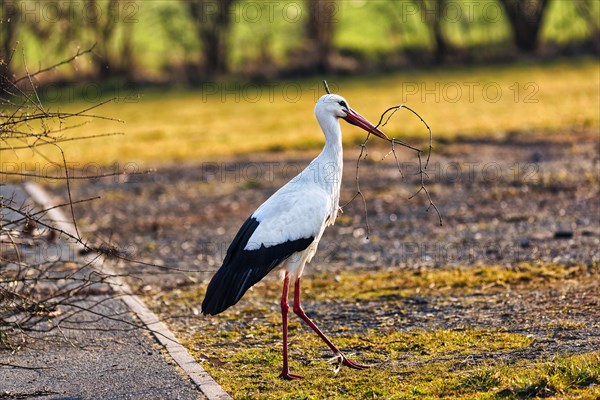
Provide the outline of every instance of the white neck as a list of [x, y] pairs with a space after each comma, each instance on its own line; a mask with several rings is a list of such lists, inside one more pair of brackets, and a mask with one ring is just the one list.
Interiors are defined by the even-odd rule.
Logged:
[[317, 158], [324, 162], [335, 163], [339, 170], [340, 175], [341, 177], [341, 169], [343, 165], [343, 158], [342, 137], [341, 128], [338, 119], [330, 115], [326, 118], [318, 118], [319, 124], [321, 127], [325, 136], [326, 140], [325, 146], [320, 154]]
[[340, 192], [343, 168], [343, 158], [342, 137], [339, 119], [329, 114], [327, 115], [317, 115], [317, 119], [326, 139], [326, 143], [321, 152], [310, 164], [306, 169], [318, 174], [317, 183], [332, 195], [332, 211], [334, 218], [337, 214]]

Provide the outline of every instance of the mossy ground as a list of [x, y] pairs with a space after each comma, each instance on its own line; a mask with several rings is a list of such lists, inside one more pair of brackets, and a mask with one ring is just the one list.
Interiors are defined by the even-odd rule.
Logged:
[[[454, 329], [413, 327], [394, 323], [350, 330], [344, 318], [328, 317], [322, 326], [330, 333], [333, 341], [354, 360], [371, 365], [370, 370], [358, 371], [343, 367], [337, 374], [329, 361], [332, 355], [319, 338], [290, 313], [290, 352], [292, 372], [306, 376], [302, 381], [287, 382], [278, 378], [281, 366], [281, 329], [278, 308], [280, 281], [273, 276], [260, 283], [236, 306], [217, 317], [202, 318], [197, 314], [206, 285], [200, 284], [166, 293], [147, 294], [158, 313], [167, 319], [185, 345], [217, 381], [235, 398], [296, 399], [347, 398], [429, 398], [500, 399], [544, 397], [578, 399], [596, 399], [600, 394], [600, 351], [540, 355], [533, 350], [544, 333], [527, 334], [516, 327], [497, 326]], [[397, 299], [426, 295], [441, 297], [455, 296], [460, 301], [463, 296], [484, 293], [491, 296], [511, 290], [514, 296], [544, 288], [559, 287], [567, 281], [589, 280], [597, 276], [597, 266], [566, 266], [522, 263], [513, 267], [494, 266], [457, 269], [437, 269], [397, 271], [349, 271], [340, 276], [317, 274], [303, 279], [305, 306], [309, 314], [334, 314], [344, 307], [352, 307], [352, 301], [368, 302], [374, 315], [381, 308], [402, 307]], [[559, 323], [551, 322], [540, 328], [567, 330], [576, 335], [582, 324], [566, 320]]]

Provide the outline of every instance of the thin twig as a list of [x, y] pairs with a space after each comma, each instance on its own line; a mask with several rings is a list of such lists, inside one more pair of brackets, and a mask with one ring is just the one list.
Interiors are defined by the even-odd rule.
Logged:
[[6, 367], [19, 369], [32, 370], [52, 369], [55, 367], [39, 366], [40, 367], [27, 366], [19, 365], [10, 363], [0, 362], [0, 366], [2, 367]]
[[[85, 136], [70, 138], [55, 138], [52, 142], [48, 142], [36, 144], [36, 147], [55, 144], [60, 143], [82, 140], [99, 138], [104, 137], [120, 135], [125, 135], [121, 132], [115, 132], [113, 133], [98, 134]], [[31, 145], [27, 144], [22, 146], [18, 146], [0, 147], [0, 151], [7, 150], [17, 150], [30, 149]], [[62, 131], [76, 127], [82, 126], [83, 124], [87, 124], [87, 122], [74, 126], [62, 127], [60, 131], [56, 131], [57, 133]], [[53, 131], [49, 133], [54, 133]]]
[[64, 180], [68, 179], [73, 180], [89, 180], [100, 179], [110, 177], [122, 176], [139, 175], [151, 174], [154, 170], [150, 169], [145, 171], [139, 172], [133, 172], [121, 171], [101, 174], [80, 176], [71, 176], [68, 178], [64, 176], [53, 176], [41, 174], [33, 173], [9, 172], [4, 171], [0, 171], [0, 175], [13, 176], [17, 176], [34, 178], [38, 179], [55, 180]]
[[360, 162], [363, 158], [363, 153], [365, 159], [368, 154], [368, 149], [366, 145], [370, 135], [370, 133], [368, 133], [366, 138], [361, 145], [361, 150], [359, 155], [357, 159], [356, 168], [356, 172], [355, 181], [357, 189], [356, 193], [350, 200], [340, 207], [342, 209], [352, 202], [356, 197], [360, 196], [363, 202], [364, 209], [367, 234], [366, 238], [369, 239], [370, 235], [370, 229], [366, 199], [360, 188], [359, 172]]
[[15, 80], [13, 84], [17, 84], [23, 80], [32, 78], [40, 74], [57, 68], [63, 65], [68, 64], [79, 57], [92, 52], [96, 46], [96, 43], [89, 48], [83, 51], [77, 50], [77, 53], [73, 56], [69, 58], [59, 62], [51, 66], [45, 68], [41, 68], [36, 72], [32, 74], [27, 74]]
[[37, 100], [36, 106], [41, 112], [46, 113], [46, 111], [43, 107], [42, 103], [37, 92], [35, 84], [33, 83], [32, 76], [29, 72], [26, 60], [25, 51], [24, 47], [22, 47], [23, 55], [23, 61], [26, 72], [26, 75], [30, 83], [32, 89]]
[[[8, 221], [3, 221], [4, 227], [18, 224], [28, 219], [36, 218], [41, 217], [51, 210], [60, 208], [65, 207], [70, 204], [68, 203], [61, 204], [46, 208], [43, 209], [34, 213], [22, 212], [22, 208], [19, 208], [17, 214], [18, 213], [24, 216], [20, 219]], [[94, 197], [80, 200], [72, 202], [73, 205], [92, 201], [102, 198], [99, 196]], [[1, 206], [10, 209], [10, 208], [5, 206], [7, 205], [0, 203]]]
[[366, 210], [366, 202], [365, 197], [360, 188], [359, 181], [359, 170], [360, 162], [363, 157], [363, 151], [366, 147], [366, 144], [370, 137], [372, 131], [387, 124], [395, 113], [401, 109], [405, 109], [417, 116], [427, 129], [429, 134], [429, 143], [425, 165], [423, 165], [421, 154], [423, 150], [395, 138], [391, 138], [387, 139], [391, 147], [390, 151], [382, 158], [385, 159], [389, 154], [393, 154], [395, 159], [396, 165], [402, 178], [404, 177], [396, 152], [396, 144], [414, 151], [417, 155], [419, 169], [417, 173], [420, 177], [420, 188], [407, 199], [411, 199], [421, 192], [424, 192], [429, 203], [426, 209], [427, 212], [431, 207], [436, 211], [439, 221], [440, 226], [443, 225], [442, 217], [438, 208], [432, 199], [430, 194], [425, 185], [425, 178], [429, 176], [426, 171], [429, 163], [433, 147], [433, 137], [432, 130], [423, 118], [418, 113], [408, 106], [402, 104], [396, 106], [390, 107], [381, 114], [379, 121], [376, 125], [367, 135], [364, 142], [360, 145], [361, 149], [360, 153], [357, 159], [356, 183], [357, 191], [350, 201], [345, 204], [342, 208], [350, 203], [359, 196], [362, 198], [365, 206], [365, 218], [367, 226], [367, 237], [370, 230], [368, 219], [368, 214]]
[[444, 225], [443, 224], [441, 214], [439, 210], [435, 204], [432, 200], [429, 192], [425, 186], [424, 181], [424, 176], [426, 175], [423, 170], [422, 167], [421, 153], [418, 153], [419, 169], [421, 187], [407, 199], [411, 199], [417, 195], [422, 191], [425, 193], [429, 203], [428, 207], [426, 209], [427, 212], [432, 206], [437, 213], [439, 220], [440, 226]]

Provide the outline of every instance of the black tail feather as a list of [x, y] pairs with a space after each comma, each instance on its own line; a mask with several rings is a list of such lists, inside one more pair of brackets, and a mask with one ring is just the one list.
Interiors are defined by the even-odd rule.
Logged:
[[249, 288], [258, 282], [272, 270], [292, 255], [305, 249], [314, 241], [314, 237], [304, 238], [285, 242], [267, 247], [263, 244], [257, 250], [245, 250], [248, 241], [260, 223], [252, 217], [245, 222], [229, 247], [223, 264], [214, 276], [208, 286], [206, 294], [202, 304], [202, 313], [206, 315], [215, 315], [222, 312], [239, 301]]

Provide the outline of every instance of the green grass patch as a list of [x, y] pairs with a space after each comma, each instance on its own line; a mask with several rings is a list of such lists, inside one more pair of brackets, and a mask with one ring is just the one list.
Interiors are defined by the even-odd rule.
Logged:
[[[500, 291], [505, 291], [508, 287], [518, 285], [538, 286], [575, 277], [588, 271], [588, 267], [580, 265], [567, 267], [563, 265], [521, 263], [509, 267], [503, 266], [487, 266], [414, 270], [402, 271], [387, 271], [374, 274], [368, 273], [357, 276], [344, 274], [335, 283], [332, 275], [322, 274], [316, 275], [310, 282], [306, 291], [308, 295], [318, 300], [343, 296], [365, 300], [391, 297], [408, 296], [416, 294], [463, 294], [484, 291], [488, 293]], [[337, 289], [332, 293], [327, 292], [329, 286]]]
[[[197, 359], [204, 360], [203, 365], [214, 378], [235, 398], [293, 399], [346, 398], [408, 398], [417, 394], [428, 397], [464, 394], [474, 390], [460, 384], [462, 374], [453, 361], [446, 361], [449, 357], [458, 359], [492, 349], [503, 352], [526, 347], [531, 340], [521, 335], [484, 330], [416, 332], [371, 332], [360, 335], [351, 335], [335, 338], [341, 347], [351, 353], [356, 350], [354, 358], [372, 365], [369, 370], [359, 371], [342, 368], [338, 374], [333, 373], [333, 365], [326, 363], [330, 355], [315, 334], [294, 332], [292, 340], [291, 371], [305, 376], [304, 381], [286, 382], [277, 377], [281, 368], [281, 345], [272, 341], [279, 336], [279, 326], [271, 326], [268, 332], [255, 332], [251, 329], [236, 339], [229, 338], [231, 343], [218, 345], [206, 346], [206, 335], [202, 332], [191, 337], [184, 342]], [[262, 341], [256, 341], [255, 337], [262, 337]]]
[[[291, 333], [291, 370], [306, 377], [302, 381], [287, 382], [277, 378], [281, 368], [281, 351], [279, 326], [273, 321], [267, 325], [246, 326], [243, 331], [230, 331], [222, 336], [203, 331], [190, 336], [183, 332], [177, 332], [185, 337], [184, 344], [208, 372], [235, 398], [287, 399], [356, 398], [406, 399], [411, 398], [506, 399], [523, 399], [540, 397], [584, 399], [600, 395], [600, 352], [551, 359], [521, 360], [511, 363], [495, 361], [495, 357], [528, 347], [533, 340], [525, 336], [492, 330], [448, 331], [444, 330], [403, 332], [393, 331], [372, 331], [363, 334], [337, 336], [335, 340], [347, 354], [361, 362], [370, 364], [371, 368], [362, 372], [343, 368], [336, 375], [327, 360], [331, 355], [316, 335], [301, 330], [293, 323]], [[482, 360], [468, 362], [471, 357]]]
[[[350, 398], [411, 399], [415, 398], [498, 399], [520, 399], [541, 397], [587, 399], [600, 395], [599, 376], [600, 352], [571, 356], [531, 358], [523, 355], [527, 348], [535, 344], [535, 339], [528, 335], [506, 331], [501, 327], [485, 329], [431, 330], [419, 329], [401, 330], [395, 324], [351, 332], [344, 327], [348, 322], [329, 322], [332, 340], [352, 359], [372, 366], [369, 370], [359, 371], [343, 368], [336, 375], [328, 361], [333, 355], [319, 338], [290, 313], [290, 366], [293, 373], [305, 375], [304, 381], [287, 382], [277, 378], [281, 368], [281, 322], [277, 305], [281, 288], [280, 280], [270, 276], [255, 286], [239, 304], [217, 317], [198, 318], [199, 302], [205, 292], [205, 284], [148, 294], [150, 302], [162, 316], [183, 315], [171, 320], [171, 327], [204, 368], [235, 398], [286, 399], [341, 399]], [[339, 305], [338, 301], [353, 300], [373, 302], [373, 310], [397, 304], [397, 296], [431, 295], [435, 296], [458, 295], [479, 292], [510, 291], [529, 290], [544, 287], [559, 287], [569, 280], [584, 280], [597, 272], [595, 267], [523, 263], [509, 268], [500, 266], [406, 271], [347, 271], [339, 278], [322, 274], [311, 275], [303, 279], [303, 296], [308, 301], [326, 302], [329, 310], [335, 311], [336, 307], [351, 307], [350, 302]], [[569, 329], [581, 329], [579, 325], [569, 325]]]
[[[387, 301], [396, 298], [418, 295], [457, 295], [478, 292], [492, 293], [503, 292], [512, 286], [526, 286], [530, 289], [537, 287], [555, 284], [590, 273], [589, 267], [582, 265], [565, 266], [557, 264], [531, 263], [525, 262], [508, 267], [495, 265], [488, 266], [410, 270], [397, 271], [393, 270], [358, 272], [345, 271], [339, 276], [329, 273], [316, 273], [304, 279], [302, 285], [303, 298], [309, 300], [323, 301], [349, 299]], [[274, 279], [268, 279], [259, 283], [256, 289], [245, 295], [252, 300], [258, 301], [262, 296], [274, 299], [278, 298], [281, 288], [280, 282]], [[200, 287], [194, 292], [188, 293], [190, 301], [203, 294], [204, 287]]]
[[[315, 273], [302, 279], [302, 299], [310, 301], [354, 300], [374, 300], [384, 302], [403, 297], [418, 295], [460, 295], [484, 292], [488, 294], [503, 292], [512, 287], [516, 289], [523, 288], [530, 289], [562, 285], [569, 280], [588, 279], [599, 272], [598, 265], [587, 266], [582, 264], [567, 266], [560, 264], [534, 263], [523, 262], [509, 267], [496, 265], [484, 266], [429, 269], [362, 271], [346, 271], [340, 276], [333, 273]], [[268, 305], [276, 303], [281, 293], [281, 281], [273, 273], [257, 284], [244, 295], [244, 301], [222, 316], [234, 320], [242, 313], [262, 313], [268, 309]], [[206, 284], [196, 284], [184, 290], [177, 289], [170, 292], [156, 292], [152, 301], [162, 306], [164, 310], [174, 311], [179, 307], [188, 307], [193, 313], [198, 299], [202, 298], [206, 289]], [[577, 329], [582, 327], [578, 324], [566, 322], [559, 325], [553, 322], [552, 328]]]
[[495, 396], [499, 398], [522, 399], [555, 397], [553, 398], [586, 399], [593, 399], [600, 395], [600, 351], [576, 356], [559, 357], [543, 362], [534, 362], [518, 374], [509, 370], [505, 372], [503, 381], [506, 387], [501, 390]]
[[[192, 91], [163, 90], [151, 89], [121, 93], [132, 98], [105, 105], [96, 111], [100, 115], [121, 119], [124, 123], [100, 120], [65, 133], [75, 136], [122, 131], [125, 135], [62, 144], [67, 158], [73, 167], [84, 167], [89, 163], [109, 164], [113, 162], [152, 165], [187, 160], [209, 160], [231, 155], [267, 151], [319, 148], [325, 141], [313, 115], [314, 104], [322, 92], [321, 82], [315, 79], [308, 81], [278, 81], [262, 86], [231, 82], [216, 84]], [[459, 137], [502, 137], [509, 132], [561, 132], [582, 129], [595, 129], [600, 125], [599, 62], [591, 58], [542, 64], [521, 64], [506, 66], [487, 66], [402, 72], [372, 77], [330, 79], [330, 85], [347, 98], [351, 106], [373, 121], [377, 121], [381, 112], [390, 106], [404, 103], [418, 111], [432, 127], [435, 137], [450, 140]], [[411, 114], [400, 111], [384, 129], [389, 135], [415, 142], [423, 142], [428, 135], [420, 121]], [[1, 161], [40, 169], [49, 162], [29, 150], [3, 152]], [[92, 102], [68, 94], [45, 103], [50, 110], [75, 111], [89, 107]], [[352, 147], [365, 135], [363, 131], [342, 122], [345, 144]], [[38, 150], [54, 161], [60, 160], [60, 153], [50, 145]]]
[[[274, 321], [266, 326], [246, 326], [243, 331], [228, 332], [225, 337], [204, 332], [187, 337], [184, 342], [207, 371], [235, 398], [287, 399], [362, 398], [402, 399], [406, 398], [517, 399], [542, 397], [565, 398], [592, 398], [600, 393], [600, 352], [552, 359], [522, 360], [510, 363], [493, 360], [499, 355], [528, 347], [533, 340], [522, 335], [492, 330], [437, 331], [389, 332], [373, 331], [359, 335], [346, 335], [335, 337], [336, 342], [354, 358], [371, 365], [370, 370], [358, 371], [342, 368], [338, 374], [333, 373], [333, 366], [327, 362], [331, 354], [314, 334], [302, 331], [294, 324], [291, 333], [291, 371], [306, 376], [303, 381], [287, 382], [278, 379], [281, 366], [281, 351], [279, 327]], [[472, 357], [483, 360], [478, 362], [467, 362]]]

